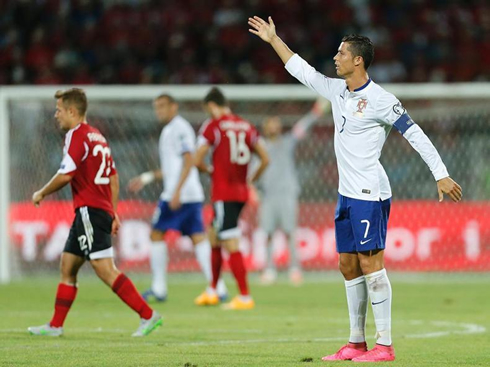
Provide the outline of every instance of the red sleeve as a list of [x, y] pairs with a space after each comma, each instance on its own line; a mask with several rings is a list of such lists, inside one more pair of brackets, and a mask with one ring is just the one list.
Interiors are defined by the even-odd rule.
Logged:
[[75, 130], [67, 134], [65, 141], [65, 154], [58, 173], [63, 174], [75, 175], [78, 168], [84, 159], [86, 159], [89, 152], [89, 145], [85, 142], [84, 135], [78, 131]]

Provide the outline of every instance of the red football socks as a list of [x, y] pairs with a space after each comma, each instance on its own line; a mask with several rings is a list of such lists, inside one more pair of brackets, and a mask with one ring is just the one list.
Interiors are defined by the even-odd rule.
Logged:
[[55, 327], [62, 327], [65, 319], [76, 296], [77, 292], [77, 287], [72, 285], [68, 285], [63, 283], [59, 283], [56, 295], [55, 304], [55, 311], [51, 321], [50, 322], [50, 326]]
[[122, 273], [116, 278], [112, 286], [112, 290], [120, 297], [120, 299], [124, 302], [144, 319], [150, 319], [152, 315], [153, 311], [152, 310], [138, 292], [131, 280]]
[[221, 271], [222, 263], [222, 256], [221, 247], [214, 247], [216, 248], [212, 248], [211, 256], [212, 274], [212, 285], [211, 283], [212, 288], [216, 289], [217, 284], [219, 280]]
[[238, 284], [239, 289], [241, 295], [245, 296], [249, 295], [247, 282], [246, 276], [247, 278], [247, 273], [242, 255], [240, 251], [230, 253], [229, 264], [232, 272]]

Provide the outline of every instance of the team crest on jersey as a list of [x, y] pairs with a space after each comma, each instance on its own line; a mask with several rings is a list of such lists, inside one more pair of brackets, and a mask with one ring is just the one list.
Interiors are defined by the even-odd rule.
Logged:
[[367, 107], [368, 103], [367, 99], [360, 99], [357, 105], [357, 110], [354, 115], [359, 117], [363, 117], [363, 110]]

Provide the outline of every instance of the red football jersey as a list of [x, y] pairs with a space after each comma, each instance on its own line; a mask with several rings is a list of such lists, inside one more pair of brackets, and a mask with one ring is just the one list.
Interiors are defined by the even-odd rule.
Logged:
[[61, 166], [57, 173], [63, 174], [67, 174], [72, 176], [71, 184], [73, 196], [74, 209], [85, 206], [102, 209], [114, 216], [114, 212], [112, 202], [112, 196], [109, 177], [117, 173], [108, 143], [104, 136], [96, 128], [85, 123], [81, 123], [76, 127], [68, 131], [65, 137], [64, 156]]
[[212, 119], [204, 125], [201, 130], [201, 135], [209, 145], [213, 147], [213, 165], [214, 169], [212, 175], [212, 191], [211, 198], [213, 202], [218, 201], [227, 201], [246, 202], [248, 197], [247, 174], [248, 168], [254, 147], [258, 140], [259, 134], [256, 128], [249, 122], [233, 114], [229, 114], [217, 119]]

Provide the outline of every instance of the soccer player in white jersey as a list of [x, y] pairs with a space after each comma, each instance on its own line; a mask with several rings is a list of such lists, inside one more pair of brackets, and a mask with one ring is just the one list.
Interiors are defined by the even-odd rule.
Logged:
[[[344, 37], [334, 58], [337, 73], [342, 79], [329, 78], [318, 72], [297, 54], [293, 53], [277, 35], [271, 16], [267, 21], [257, 17], [249, 18], [250, 31], [271, 45], [284, 63], [287, 71], [305, 85], [331, 101], [335, 128], [334, 142], [339, 174], [339, 192], [335, 220], [336, 238], [340, 272], [344, 275], [350, 321], [350, 341], [333, 355], [326, 356], [322, 360], [350, 360], [362, 362], [394, 361], [395, 354], [391, 338], [391, 314], [392, 292], [383, 261], [386, 233], [391, 201], [391, 191], [388, 178], [379, 160], [383, 145], [392, 127], [398, 130], [421, 156], [430, 169], [437, 183], [439, 201], [443, 201], [443, 194], [447, 194], [453, 201], [458, 202], [462, 197], [462, 189], [449, 175], [437, 151], [419, 126], [412, 120], [396, 97], [376, 84], [368, 77], [367, 70], [374, 58], [374, 46], [368, 38], [356, 35]], [[376, 346], [368, 351], [365, 339], [365, 329], [368, 295], [371, 301], [376, 327]]]
[[[145, 299], [153, 298], [157, 301], [164, 302], [167, 296], [167, 275], [168, 253], [167, 245], [165, 241], [165, 233], [169, 230], [179, 231], [183, 234], [190, 237], [194, 245], [197, 260], [208, 282], [212, 279], [211, 262], [211, 247], [205, 231], [202, 216], [202, 204], [204, 200], [204, 193], [199, 178], [198, 170], [193, 165], [193, 154], [195, 149], [196, 139], [195, 133], [190, 123], [178, 114], [178, 104], [174, 98], [167, 94], [162, 94], [154, 100], [154, 109], [157, 119], [164, 125], [159, 140], [160, 169], [143, 173], [130, 181], [128, 186], [129, 190], [136, 193], [146, 185], [157, 179], [163, 179], [164, 188], [153, 218], [151, 237], [152, 244], [150, 258], [152, 274], [152, 283], [150, 288], [142, 294]], [[218, 296], [222, 300], [227, 299], [227, 291], [224, 282], [220, 280], [217, 287]]]

